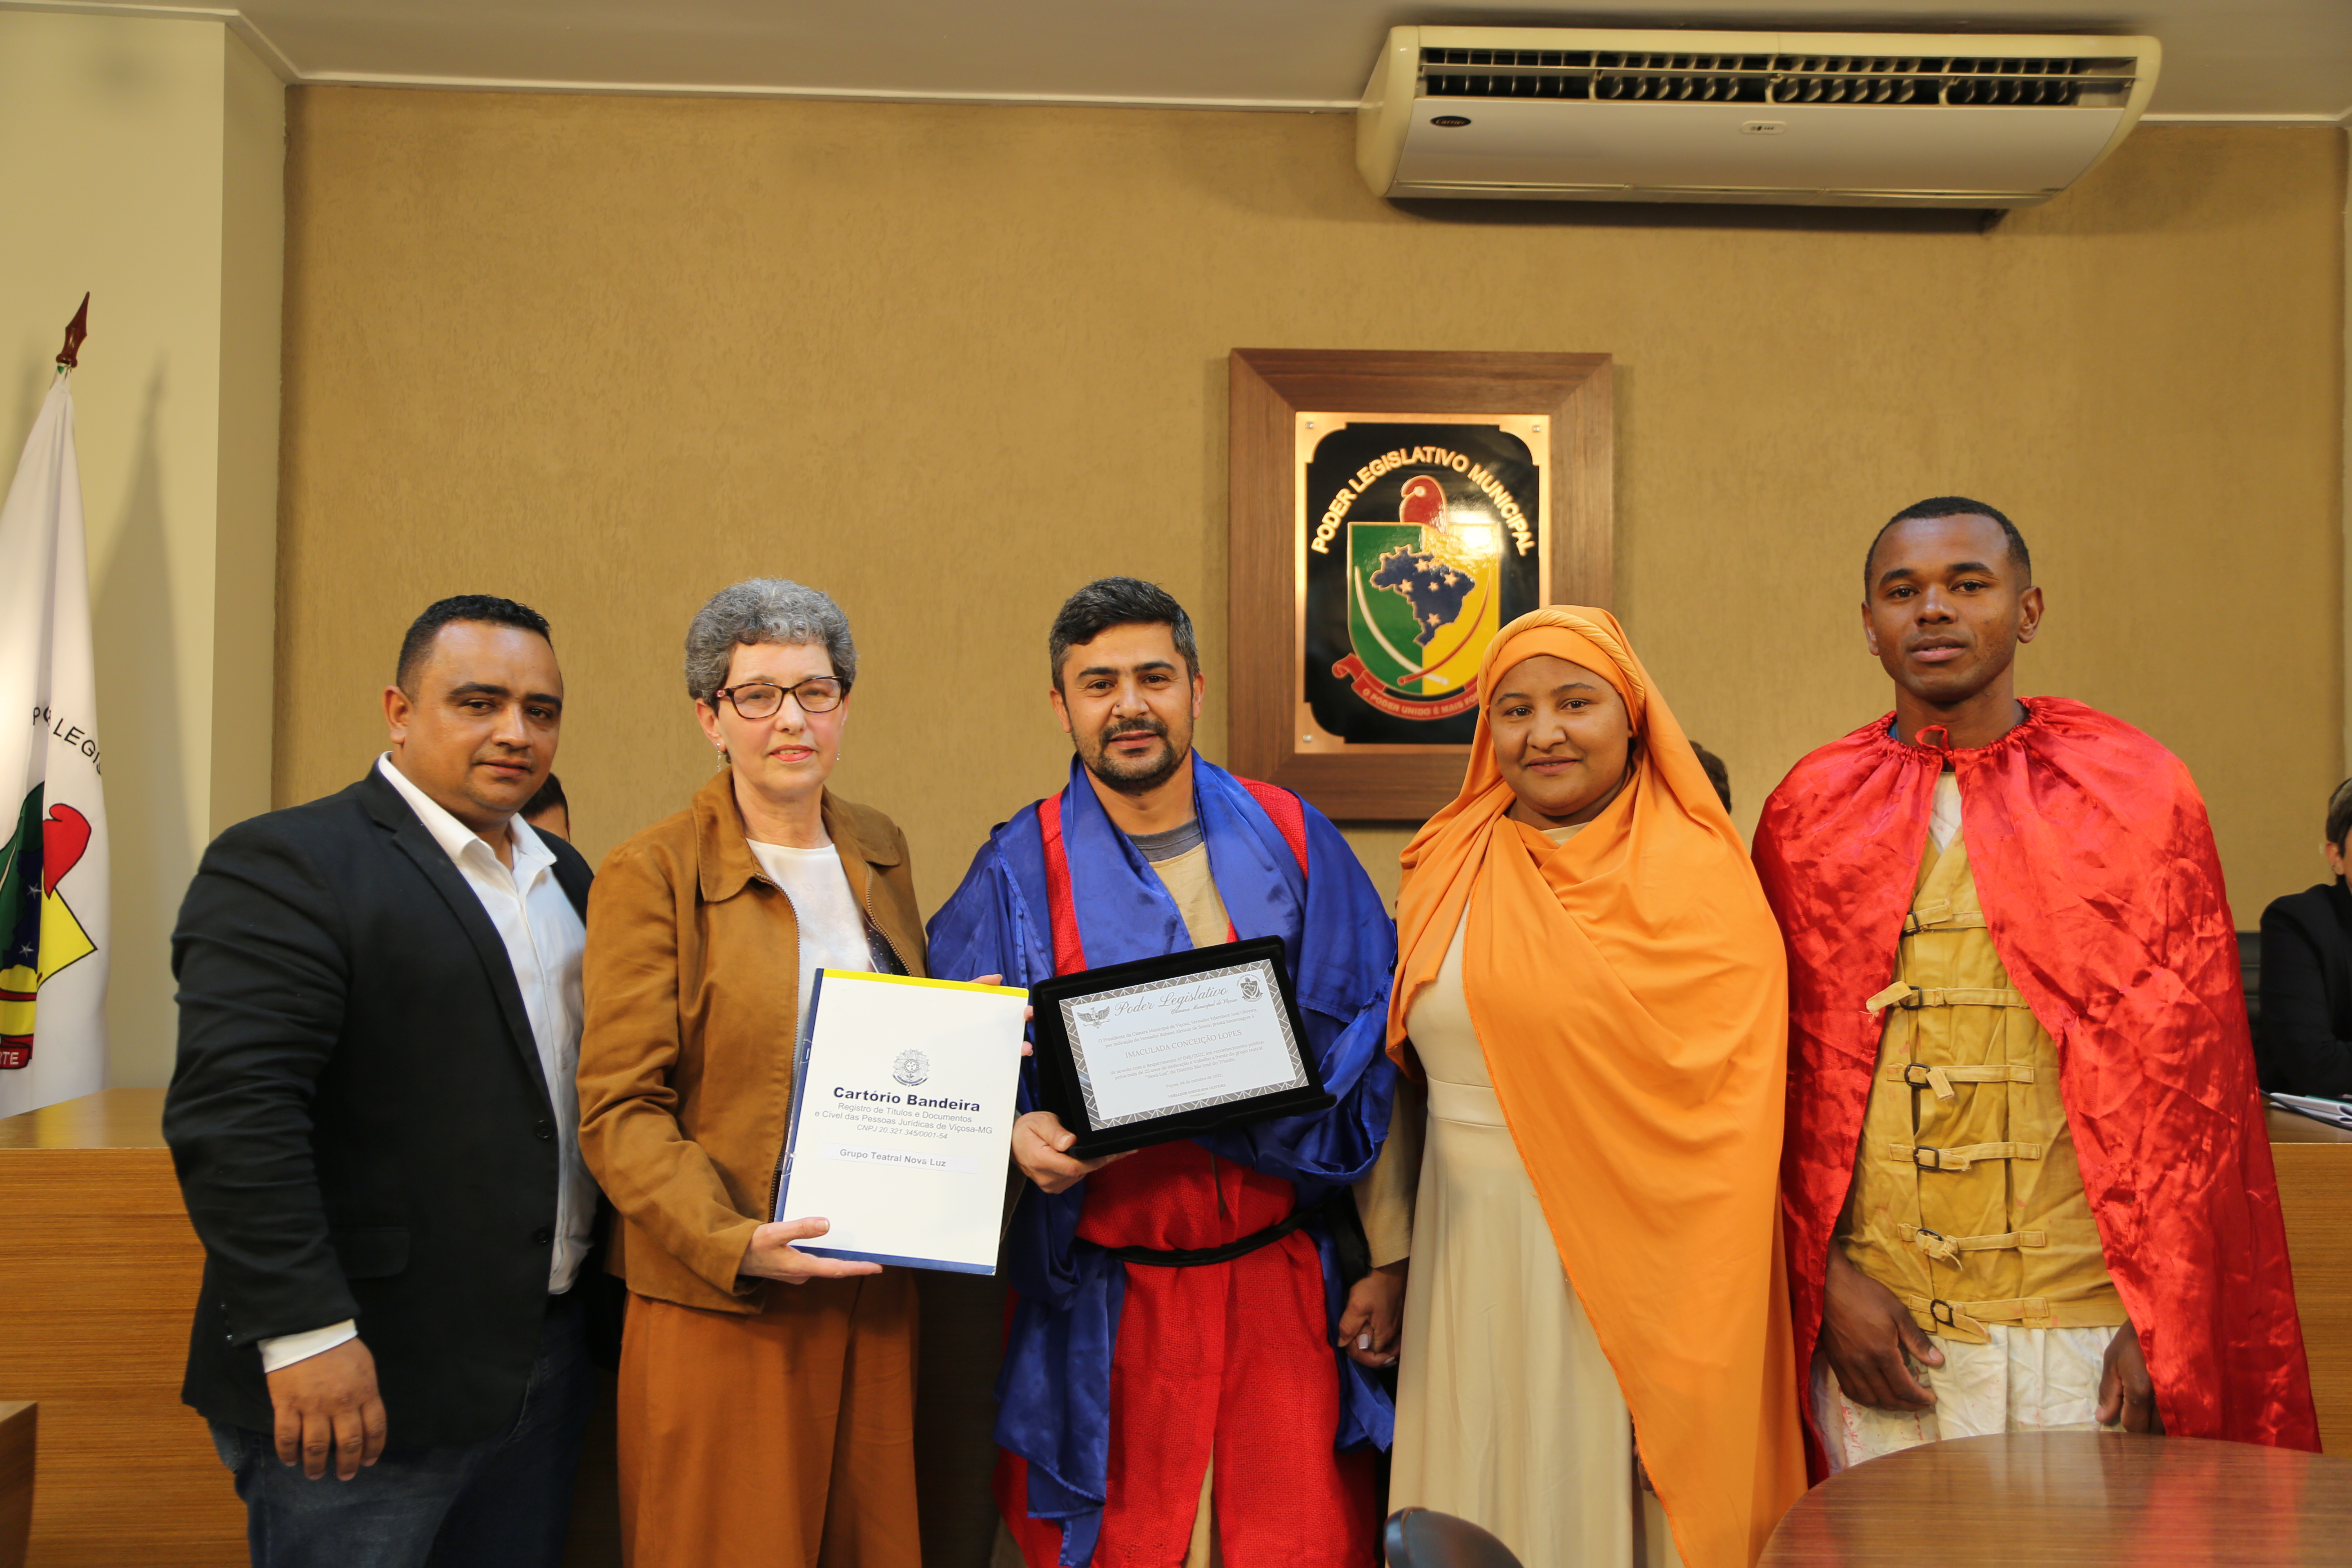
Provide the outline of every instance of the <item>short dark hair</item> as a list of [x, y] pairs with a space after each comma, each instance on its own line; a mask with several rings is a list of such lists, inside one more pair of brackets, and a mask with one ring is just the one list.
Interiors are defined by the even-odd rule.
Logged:
[[527, 821], [551, 809], [561, 807], [568, 812], [568, 801], [558, 776], [551, 772], [541, 786], [517, 813]]
[[1049, 637], [1049, 656], [1055, 689], [1061, 689], [1063, 663], [1071, 647], [1087, 644], [1112, 627], [1129, 625], [1167, 624], [1174, 645], [1185, 659], [1189, 678], [1199, 675], [1200, 667], [1194, 631], [1188, 615], [1173, 596], [1154, 584], [1129, 577], [1117, 576], [1095, 580], [1070, 595], [1055, 616]]
[[1993, 507], [1965, 497], [1945, 496], [1919, 500], [1897, 512], [1874, 534], [1865, 556], [1865, 596], [1872, 591], [1871, 574], [1876, 548], [1885, 533], [1905, 521], [1972, 515], [1983, 516], [1997, 523], [2006, 537], [2009, 552], [2029, 586], [2032, 576], [2030, 552], [2020, 531], [2008, 517]]
[[506, 598], [483, 595], [461, 595], [436, 601], [411, 623], [403, 640], [394, 679], [401, 689], [414, 695], [413, 679], [429, 654], [439, 629], [452, 623], [466, 622], [513, 626], [540, 636], [552, 645], [548, 620], [524, 605]]
[[2352, 836], [2352, 778], [2348, 778], [2336, 786], [2330, 797], [2326, 820], [2326, 843], [2342, 849], [2348, 836]]
[[1724, 761], [1703, 745], [1694, 741], [1690, 743], [1699, 762], [1727, 812], [1732, 809], [1732, 797], [1727, 767]]

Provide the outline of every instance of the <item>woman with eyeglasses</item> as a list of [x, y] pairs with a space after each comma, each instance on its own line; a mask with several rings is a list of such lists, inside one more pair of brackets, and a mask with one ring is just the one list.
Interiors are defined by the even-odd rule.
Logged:
[[880, 812], [837, 799], [824, 786], [839, 758], [857, 660], [845, 616], [824, 593], [781, 579], [751, 579], [719, 592], [697, 614], [687, 636], [685, 672], [697, 719], [720, 765], [684, 810], [627, 840], [605, 860], [591, 896], [579, 1081], [583, 1155], [620, 1215], [613, 1253], [631, 1293], [617, 1392], [622, 1527], [633, 1568], [831, 1564], [919, 1568], [912, 1442], [915, 1293], [907, 1270], [823, 1258], [798, 1249], [827, 1228], [821, 1218], [769, 1224], [790, 1104], [793, 1053], [818, 968], [924, 973], [925, 948], [902, 832]]

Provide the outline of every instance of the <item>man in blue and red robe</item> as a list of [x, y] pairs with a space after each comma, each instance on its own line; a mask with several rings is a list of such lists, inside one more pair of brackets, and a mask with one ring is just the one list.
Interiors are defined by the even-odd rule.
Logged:
[[1013, 1157], [1029, 1179], [1007, 1240], [1007, 1272], [1015, 1295], [998, 1393], [996, 1494], [1008, 1530], [1030, 1566], [1207, 1563], [1212, 1546], [1232, 1568], [1368, 1568], [1374, 1559], [1373, 1448], [1389, 1445], [1393, 1410], [1369, 1369], [1391, 1360], [1402, 1282], [1378, 1271], [1343, 1290], [1328, 1215], [1375, 1163], [1388, 1123], [1394, 1075], [1381, 1045], [1394, 953], [1394, 925], [1347, 844], [1326, 818], [1290, 792], [1238, 778], [1194, 755], [1190, 742], [1204, 685], [1188, 616], [1153, 584], [1112, 577], [1080, 589], [1057, 616], [1051, 640], [1055, 707], [1076, 750], [1068, 788], [999, 826], [929, 930], [935, 973], [1002, 976], [1008, 984], [1229, 941], [1277, 935], [1333, 1109], [1088, 1162], [1066, 1154], [1073, 1135], [1038, 1104], [1034, 1068], [1026, 1068]]

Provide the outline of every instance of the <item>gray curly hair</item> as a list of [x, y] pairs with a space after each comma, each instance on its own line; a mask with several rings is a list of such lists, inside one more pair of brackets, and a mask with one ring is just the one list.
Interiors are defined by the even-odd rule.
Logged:
[[856, 680], [856, 655], [847, 619], [837, 605], [822, 591], [783, 579], [752, 578], [718, 592], [696, 615], [687, 634], [684, 669], [690, 695], [708, 705], [726, 681], [735, 647], [766, 644], [824, 646], [835, 673], [845, 689]]

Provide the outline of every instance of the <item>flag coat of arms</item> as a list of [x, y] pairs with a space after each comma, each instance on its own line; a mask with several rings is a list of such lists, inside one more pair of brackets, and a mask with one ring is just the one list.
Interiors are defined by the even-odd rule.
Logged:
[[1368, 701], [1384, 690], [1421, 699], [1452, 699], [1425, 704], [1426, 717], [1444, 719], [1475, 704], [1476, 674], [1499, 624], [1502, 529], [1482, 518], [1465, 521], [1451, 516], [1444, 491], [1435, 477], [1417, 473], [1403, 483], [1398, 521], [1352, 521], [1347, 523], [1351, 677], [1360, 668], [1370, 677]]
[[1301, 554], [1305, 571], [1301, 716], [1327, 752], [1352, 745], [1450, 745], [1466, 743], [1475, 731], [1478, 669], [1500, 626], [1544, 601], [1546, 532], [1541, 497], [1549, 448], [1539, 416], [1378, 418], [1325, 413], [1299, 416], [1313, 443], [1300, 468]]
[[109, 855], [101, 783], [86, 551], [69, 375], [60, 372], [49, 390], [0, 510], [0, 698], [6, 705], [0, 727], [0, 825], [8, 836], [0, 855], [0, 1116], [16, 1114], [100, 1090], [108, 1077], [104, 1006], [108, 966]]

